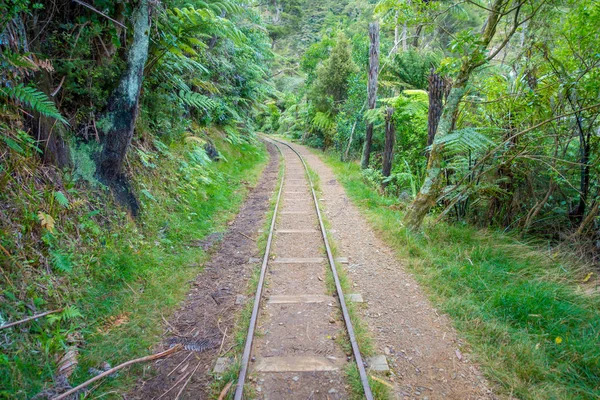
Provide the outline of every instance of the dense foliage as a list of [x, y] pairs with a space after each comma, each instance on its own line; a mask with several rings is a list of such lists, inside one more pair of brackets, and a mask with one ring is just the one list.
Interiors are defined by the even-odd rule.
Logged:
[[[86, 378], [87, 366], [98, 367], [115, 348], [125, 360], [146, 351], [155, 338], [160, 300], [165, 309], [179, 301], [187, 288], [182, 283], [199, 271], [182, 265], [198, 265], [199, 250], [192, 251], [185, 243], [207, 234], [240, 203], [243, 185], [254, 177], [265, 157], [254, 137], [255, 119], [274, 90], [269, 82], [270, 40], [261, 15], [248, 3], [236, 0], [180, 1], [43, 1], [11, 0], [0, 3], [0, 268], [1, 274], [0, 325], [48, 310], [65, 308], [50, 317], [4, 331], [0, 343], [0, 398], [29, 398], [43, 389]], [[118, 337], [104, 331], [114, 316], [124, 312], [136, 336], [148, 335], [135, 345], [120, 343]], [[109, 163], [115, 174], [104, 174], [102, 160], [117, 160]], [[135, 316], [122, 307], [127, 303], [139, 309]], [[65, 376], [58, 368], [74, 361]], [[105, 157], [108, 145], [117, 150]], [[85, 356], [77, 357], [76, 351], [84, 349]]]
[[[276, 78], [284, 100], [277, 104], [277, 124], [265, 125], [264, 129], [290, 134], [316, 147], [337, 149], [343, 157], [359, 158], [367, 122], [375, 122], [374, 148], [370, 168], [364, 171], [365, 177], [378, 185], [383, 183], [388, 194], [408, 199], [417, 198], [407, 214], [414, 214], [415, 207], [426, 211], [433, 206], [445, 216], [456, 220], [544, 235], [555, 241], [576, 241], [586, 254], [595, 258], [600, 198], [598, 160], [598, 144], [600, 97], [597, 23], [600, 16], [600, 6], [595, 1], [543, 2], [532, 1], [452, 2], [411, 2], [383, 0], [375, 4], [364, 2], [343, 2], [342, 14], [336, 19], [322, 18], [320, 36], [311, 35], [296, 68], [289, 68]], [[377, 109], [367, 110], [367, 80], [369, 41], [365, 24], [371, 19], [381, 20], [380, 71]], [[418, 91], [430, 92], [434, 75], [442, 82], [441, 120], [433, 146], [428, 147], [427, 129], [434, 122]], [[393, 105], [396, 142], [392, 174], [386, 178], [379, 172], [384, 144], [384, 109]], [[304, 9], [304, 31], [313, 29], [313, 18], [321, 18], [323, 9], [316, 5]], [[289, 37], [295, 44], [285, 47], [285, 38], [279, 39], [281, 59], [298, 47], [297, 32]], [[336, 55], [340, 47], [347, 47], [346, 40], [350, 41], [351, 63]], [[347, 69], [345, 86], [325, 75], [329, 69], [341, 76]], [[419, 225], [424, 212], [415, 219], [404, 221], [409, 225]], [[344, 88], [344, 98], [335, 95], [337, 88]], [[358, 14], [351, 11], [362, 7], [368, 10]], [[489, 29], [490, 17], [495, 29]]]

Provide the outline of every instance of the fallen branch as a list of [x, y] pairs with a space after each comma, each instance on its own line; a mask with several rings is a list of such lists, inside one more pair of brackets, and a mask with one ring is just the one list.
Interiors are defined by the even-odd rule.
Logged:
[[110, 375], [123, 368], [130, 365], [142, 362], [150, 361], [161, 358], [180, 351], [183, 347], [181, 344], [178, 344], [173, 347], [165, 351], [151, 355], [128, 361], [110, 369], [73, 388], [68, 391], [61, 394], [52, 400], [59, 400], [63, 399], [76, 392], [86, 387], [92, 383], [101, 379], [106, 376]]
[[62, 308], [54, 310], [50, 311], [49, 311], [29, 317], [22, 320], [6, 324], [0, 326], [0, 329], [8, 328], [9, 327], [24, 323], [33, 320], [55, 313], [63, 311], [63, 308]]
[[224, 388], [221, 392], [218, 398], [218, 400], [222, 400], [225, 399], [226, 396], [233, 383], [233, 381], [230, 381]]

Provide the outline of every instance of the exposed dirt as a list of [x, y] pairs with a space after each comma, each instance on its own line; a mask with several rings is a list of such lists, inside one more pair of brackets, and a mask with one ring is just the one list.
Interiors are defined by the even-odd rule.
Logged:
[[[256, 187], [251, 190], [239, 213], [219, 242], [219, 235], [211, 235], [207, 241], [196, 243], [201, 247], [214, 246], [214, 253], [202, 272], [192, 284], [188, 297], [181, 307], [166, 324], [162, 349], [166, 349], [170, 343], [179, 342], [198, 349], [208, 347], [209, 351], [199, 352], [182, 351], [169, 358], [157, 361], [147, 368], [145, 375], [138, 383], [137, 388], [127, 397], [138, 399], [150, 399], [161, 396], [172, 388], [168, 394], [164, 395], [163, 399], [174, 399], [191, 374], [195, 370], [180, 397], [182, 399], [205, 399], [209, 397], [208, 386], [212, 379], [210, 375], [222, 343], [222, 353], [231, 348], [233, 343], [232, 333], [243, 304], [235, 304], [237, 295], [245, 293], [251, 273], [255, 265], [249, 263], [249, 258], [259, 256], [256, 240], [251, 239], [258, 237], [258, 230], [263, 226], [270, 199], [276, 186], [279, 167], [279, 153], [273, 145], [267, 144], [270, 160]], [[223, 342], [223, 336], [226, 331], [227, 335]]]
[[393, 372], [388, 379], [394, 387], [394, 398], [401, 399], [496, 399], [477, 366], [472, 363], [462, 347], [463, 343], [457, 335], [448, 317], [437, 312], [415, 280], [395, 256], [393, 250], [380, 240], [357, 208], [349, 200], [342, 186], [337, 182], [333, 173], [318, 157], [302, 146], [294, 145], [320, 177], [322, 193], [319, 197], [332, 228], [332, 235], [340, 251], [340, 256], [349, 258], [348, 275], [354, 283], [353, 293], [362, 293], [366, 303], [361, 309], [361, 317], [367, 324], [372, 334], [379, 354], [385, 354]]

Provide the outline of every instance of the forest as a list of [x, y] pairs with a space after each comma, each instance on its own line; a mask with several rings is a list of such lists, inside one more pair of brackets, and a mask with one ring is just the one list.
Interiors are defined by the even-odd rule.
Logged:
[[[0, 343], [0, 398], [50, 398], [94, 375], [92, 370], [112, 357], [121, 362], [150, 353], [163, 334], [164, 323], [183, 300], [212, 252], [198, 244], [227, 228], [266, 167], [269, 156], [263, 137], [285, 139], [308, 147], [331, 167], [350, 198], [412, 273], [470, 346], [499, 398], [550, 399], [591, 399], [600, 396], [600, 8], [598, 0], [249, 0], [5, 0], [0, 3]], [[127, 393], [143, 373], [142, 366], [105, 383], [89, 398]], [[210, 396], [222, 399], [220, 382]], [[503, 347], [499, 359], [491, 354]]]

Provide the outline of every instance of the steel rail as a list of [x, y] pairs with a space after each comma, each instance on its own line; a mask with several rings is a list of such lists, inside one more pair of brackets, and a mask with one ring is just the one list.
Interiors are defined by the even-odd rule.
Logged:
[[322, 235], [325, 246], [328, 259], [332, 274], [334, 278], [336, 289], [347, 331], [361, 380], [366, 400], [373, 400], [373, 396], [368, 379], [364, 364], [356, 338], [354, 330], [347, 307], [334, 259], [329, 243], [325, 227], [322, 218], [316, 194], [311, 176], [307, 165], [303, 157], [290, 144], [271, 138], [271, 139], [288, 147], [299, 157], [305, 169], [310, 185]]
[[[275, 225], [282, 192], [285, 180], [285, 171], [284, 169], [281, 179], [276, 202], [270, 226], [269, 233], [262, 264], [259, 279], [255, 296], [253, 308], [242, 358], [240, 372], [234, 398], [236, 400], [242, 400], [244, 385], [248, 369], [248, 365], [251, 353], [253, 340], [264, 283], [273, 235]], [[285, 162], [282, 151], [279, 146], [275, 145], [279, 151], [282, 161]]]
[[[304, 166], [305, 172], [309, 182], [314, 203], [320, 226], [329, 264], [333, 275], [339, 302], [341, 307], [344, 320], [359, 373], [366, 400], [373, 400], [373, 395], [369, 383], [364, 364], [358, 345], [341, 286], [332, 252], [330, 247], [315, 191], [313, 182], [307, 165], [303, 157], [290, 144], [271, 138], [266, 139], [277, 143], [273, 143], [277, 148], [283, 159], [283, 153], [277, 142], [290, 148], [299, 158]], [[270, 250], [278, 210], [285, 179], [285, 171], [281, 178], [279, 190], [270, 227], [269, 234], [262, 265], [257, 290], [255, 296], [252, 314], [249, 327], [241, 363], [240, 376], [239, 374], [234, 400], [242, 400], [245, 380], [247, 375], [253, 340], [259, 309]]]

